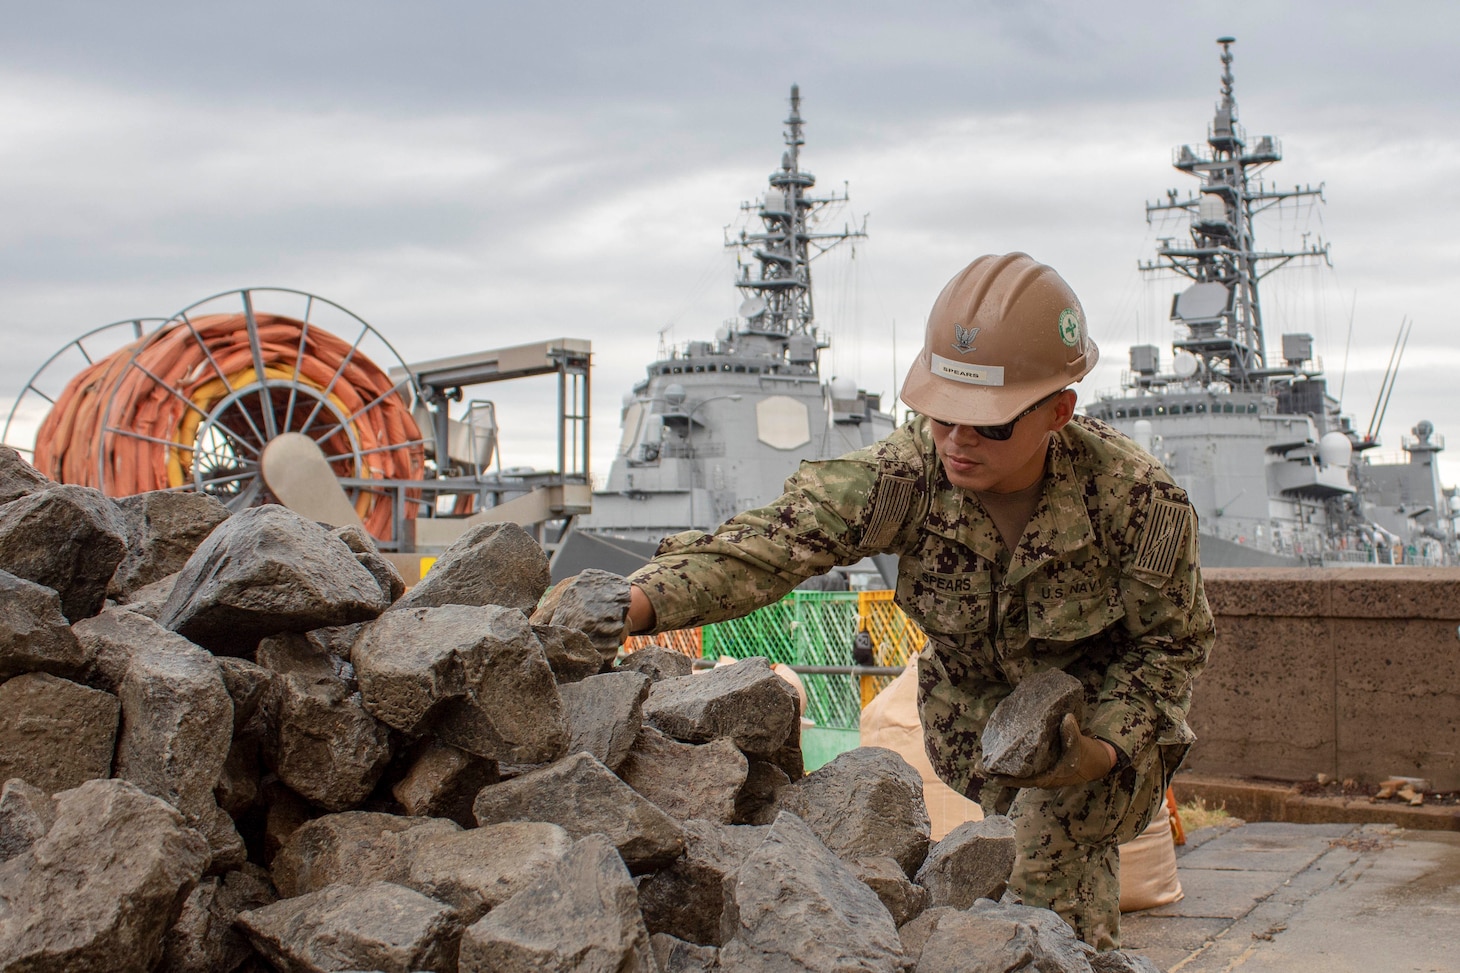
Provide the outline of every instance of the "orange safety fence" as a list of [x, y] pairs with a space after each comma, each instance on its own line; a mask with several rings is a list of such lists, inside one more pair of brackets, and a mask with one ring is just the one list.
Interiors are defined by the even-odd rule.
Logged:
[[[312, 432], [339, 477], [421, 480], [424, 469], [424, 446], [407, 402], [382, 370], [350, 344], [320, 328], [286, 316], [262, 313], [254, 315], [256, 342], [251, 339], [245, 314], [218, 314], [170, 323], [95, 363], [73, 377], [40, 426], [36, 440], [35, 467], [56, 481], [99, 488], [116, 498], [159, 489], [193, 488], [196, 480], [195, 457], [218, 456], [202, 439], [205, 431], [222, 438], [224, 453], [257, 465], [270, 430]], [[355, 505], [372, 536], [391, 540], [393, 505], [388, 494], [361, 490]], [[321, 419], [315, 405], [328, 406], [329, 417]], [[301, 428], [312, 417], [320, 421], [314, 429]], [[402, 515], [413, 518], [415, 506], [408, 504]], [[264, 368], [258, 375], [255, 351]], [[274, 415], [265, 421], [265, 405]]]

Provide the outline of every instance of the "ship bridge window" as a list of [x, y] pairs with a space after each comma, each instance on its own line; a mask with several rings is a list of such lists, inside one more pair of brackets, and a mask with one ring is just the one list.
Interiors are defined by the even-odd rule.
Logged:
[[1181, 410], [1183, 414], [1192, 414], [1194, 410], [1193, 405], [1188, 403], [1182, 405], [1182, 410]]
[[1155, 414], [1159, 416], [1160, 415], [1165, 415], [1167, 412], [1167, 408], [1163, 405], [1155, 407]]
[[1228, 402], [1221, 405], [1220, 411], [1225, 414], [1230, 414], [1234, 412], [1234, 407], [1232, 403]]
[[1206, 403], [1198, 403], [1195, 408], [1196, 413], [1201, 414], [1206, 413], [1207, 409]]
[[1141, 408], [1141, 415], [1149, 417], [1155, 414], [1151, 406], [1145, 406]]
[[1258, 405], [1256, 402], [1252, 402], [1248, 404], [1246, 412], [1254, 414], [1258, 412]]

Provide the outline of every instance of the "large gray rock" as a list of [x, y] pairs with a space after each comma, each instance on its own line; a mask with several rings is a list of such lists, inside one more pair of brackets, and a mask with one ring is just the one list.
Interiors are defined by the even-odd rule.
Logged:
[[562, 861], [574, 844], [566, 831], [555, 825], [538, 822], [511, 822], [454, 832], [427, 832], [412, 849], [404, 884], [457, 909], [462, 922], [470, 924], [539, 879], [548, 870]]
[[717, 947], [692, 944], [663, 933], [651, 934], [651, 945], [660, 973], [708, 973], [719, 970], [719, 951]]
[[664, 679], [690, 675], [693, 671], [693, 662], [690, 657], [680, 652], [656, 644], [652, 644], [627, 655], [618, 661], [616, 669], [643, 672], [656, 682]]
[[602, 671], [602, 661], [596, 648], [586, 634], [577, 630], [548, 625], [533, 625], [532, 629], [541, 643], [550, 666], [559, 685], [574, 682]]
[[242, 510], [220, 524], [196, 550], [181, 571], [160, 618], [160, 623], [218, 654], [249, 655], [262, 638], [281, 633], [296, 632], [372, 619], [388, 606], [375, 577], [358, 562], [350, 548], [325, 528], [275, 504]]
[[1081, 681], [1059, 669], [1047, 669], [1024, 678], [1013, 691], [998, 704], [989, 718], [981, 735], [984, 767], [990, 774], [1018, 778], [1034, 777], [1051, 769], [1061, 754], [1060, 722], [1066, 713], [1074, 713], [1078, 719], [1083, 713], [1084, 691]]
[[247, 939], [234, 928], [234, 921], [240, 912], [260, 908], [274, 902], [277, 898], [265, 872], [254, 865], [221, 876], [203, 878], [186, 899], [179, 917], [165, 936], [163, 960], [157, 973], [233, 973], [255, 954]]
[[930, 828], [921, 777], [898, 753], [884, 748], [864, 747], [845, 752], [807, 777], [779, 790], [774, 805], [776, 811], [789, 811], [804, 821], [828, 847], [847, 860], [885, 855], [897, 860], [909, 876], [916, 874], [928, 851]]
[[600, 569], [589, 568], [555, 586], [532, 615], [532, 623], [575, 629], [584, 633], [596, 648], [605, 667], [612, 665], [624, 641], [626, 633], [626, 619], [630, 601], [630, 586], [626, 578]]
[[16, 498], [0, 507], [0, 568], [14, 575], [55, 590], [60, 598], [63, 613], [72, 623], [101, 611], [110, 578], [125, 555], [122, 527], [114, 504], [97, 489], [70, 485], [57, 485]]
[[118, 499], [116, 503], [127, 551], [111, 580], [111, 589], [125, 598], [136, 590], [180, 571], [198, 547], [218, 525], [228, 518], [230, 512], [217, 498], [204, 493], [153, 491]]
[[387, 603], [393, 603], [406, 591], [406, 585], [395, 565], [380, 554], [373, 537], [359, 526], [352, 524], [335, 528], [332, 532], [346, 543], [357, 559], [375, 578]]
[[928, 890], [911, 881], [898, 862], [887, 856], [874, 856], [849, 862], [855, 874], [876, 893], [879, 899], [891, 915], [896, 926], [900, 927], [920, 914], [928, 906]]
[[1097, 953], [1089, 959], [1093, 973], [1163, 973], [1149, 958], [1127, 954], [1119, 949]]
[[147, 973], [155, 968], [163, 952], [164, 936], [209, 861], [208, 847], [201, 835], [186, 826], [176, 809], [121, 780], [92, 781], [56, 795], [56, 819], [49, 831], [26, 852], [0, 865], [0, 969], [41, 973]]
[[88, 657], [62, 612], [60, 598], [54, 590], [0, 570], [0, 604], [5, 608], [0, 613], [0, 681], [27, 672], [45, 672], [65, 678], [77, 678], [87, 666]]
[[523, 527], [509, 523], [480, 524], [463, 535], [438, 558], [424, 577], [393, 606], [397, 610], [454, 605], [479, 606], [495, 605], [532, 612], [550, 583], [548, 559], [543, 549]]
[[479, 757], [435, 740], [426, 740], [403, 777], [392, 786], [392, 794], [408, 815], [447, 818], [465, 827], [473, 827], [475, 823], [471, 805], [482, 788], [500, 781], [498, 766], [495, 761]]
[[725, 895], [741, 865], [764, 841], [768, 828], [755, 826], [729, 826], [691, 819], [683, 824], [686, 841], [685, 854], [668, 866], [641, 878], [638, 889], [639, 905], [650, 933], [664, 933], [687, 942], [717, 947], [723, 944], [722, 916], [725, 908]]
[[633, 882], [613, 846], [602, 835], [591, 835], [576, 843], [563, 860], [543, 873], [541, 877], [468, 928], [462, 937], [459, 964], [460, 973], [533, 973], [544, 970], [571, 970], [586, 973], [658, 973], [648, 934], [637, 907]]
[[88, 780], [110, 777], [120, 706], [115, 696], [44, 673], [27, 673], [0, 684], [0, 781], [18, 777], [48, 793], [75, 787]]
[[746, 780], [735, 800], [735, 813], [732, 823], [741, 824], [752, 824], [772, 821], [775, 815], [774, 807], [777, 794], [791, 783], [791, 779], [779, 766], [766, 760], [750, 759]]
[[511, 821], [540, 821], [560, 825], [575, 841], [593, 833], [605, 835], [614, 845], [631, 871], [637, 874], [666, 865], [679, 856], [684, 848], [684, 834], [678, 823], [633, 790], [588, 753], [577, 753], [537, 770], [483, 789], [474, 803], [475, 818], [482, 825]]
[[235, 733], [242, 731], [258, 711], [267, 693], [274, 673], [268, 668], [238, 657], [218, 656], [216, 660], [233, 707]]
[[725, 912], [726, 941], [719, 956], [723, 968], [744, 971], [910, 971], [914, 965], [906, 958], [893, 919], [873, 892], [792, 813], [779, 814], [760, 847], [740, 866]]
[[118, 691], [123, 719], [117, 745], [115, 775], [168, 802], [182, 812], [191, 827], [200, 827], [212, 818], [216, 805], [213, 793], [228, 753], [233, 731], [233, 706], [219, 667], [211, 654], [144, 617], [124, 612], [108, 612], [116, 617], [108, 635], [124, 646], [129, 661]]
[[282, 781], [299, 794], [328, 811], [342, 811], [363, 801], [371, 792], [388, 766], [392, 753], [389, 729], [367, 711], [343, 661], [327, 655], [307, 638], [291, 634], [267, 639], [258, 646], [259, 662], [274, 672], [262, 705], [270, 742], [263, 756]]
[[38, 471], [13, 447], [0, 445], [0, 505], [6, 504], [16, 499], [51, 487], [53, 483]]
[[390, 611], [362, 630], [351, 652], [365, 705], [375, 717], [409, 735], [420, 735], [433, 728], [439, 740], [481, 757], [519, 763], [538, 763], [556, 759], [566, 752], [569, 731], [560, 696], [540, 644], [521, 611], [500, 606], [449, 606]]
[[1017, 851], [1014, 826], [1010, 819], [1001, 815], [992, 815], [981, 820], [965, 822], [946, 835], [934, 846], [916, 875], [916, 882], [928, 890], [931, 906], [967, 909], [979, 898], [997, 899], [1003, 894], [1014, 865]]
[[735, 820], [736, 800], [747, 780], [749, 762], [731, 740], [724, 738], [705, 744], [687, 744], [676, 741], [650, 726], [644, 725], [627, 756], [617, 769], [619, 776], [635, 790], [674, 818], [683, 821], [696, 818], [728, 824]]
[[49, 829], [54, 822], [56, 813], [55, 801], [45, 792], [18, 778], [12, 778], [0, 785], [0, 862], [7, 861], [29, 850]]
[[423, 841], [462, 831], [456, 823], [440, 819], [406, 817], [374, 812], [359, 811], [330, 814], [305, 823], [292, 833], [276, 856], [271, 867], [274, 883], [282, 896], [291, 897], [337, 885], [364, 885], [381, 880], [405, 885], [414, 851]]
[[644, 707], [644, 720], [675, 739], [698, 744], [729, 736], [746, 755], [768, 757], [776, 753], [799, 727], [799, 702], [794, 690], [773, 672], [764, 658], [751, 658], [703, 673], [667, 679], [654, 683]]
[[410, 889], [383, 881], [363, 886], [336, 885], [239, 914], [236, 920], [255, 948], [276, 968], [284, 973], [316, 973], [320, 971], [367, 970], [382, 973], [413, 973], [417, 971], [453, 973], [461, 929], [450, 908]]
[[571, 730], [568, 752], [587, 751], [612, 770], [618, 770], [634, 745], [642, 726], [642, 706], [648, 695], [651, 679], [639, 672], [605, 672], [558, 688]]
[[931, 908], [900, 930], [908, 955], [917, 962], [917, 973], [1008, 973], [1019, 969], [1044, 973], [1091, 973], [1090, 959], [1095, 950], [1077, 940], [1068, 924], [1052, 911], [1013, 904], [1006, 905], [982, 899], [967, 910]]

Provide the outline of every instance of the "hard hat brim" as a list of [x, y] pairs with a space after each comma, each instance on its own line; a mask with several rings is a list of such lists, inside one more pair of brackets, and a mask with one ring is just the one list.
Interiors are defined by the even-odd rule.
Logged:
[[949, 423], [964, 425], [998, 425], [1008, 422], [1039, 400], [1083, 379], [1095, 366], [1100, 355], [1094, 341], [1087, 341], [1085, 355], [1069, 364], [1063, 372], [1038, 382], [1017, 382], [1005, 385], [983, 385], [949, 379], [934, 372], [929, 351], [925, 347], [907, 373], [899, 397], [906, 406], [916, 412]]

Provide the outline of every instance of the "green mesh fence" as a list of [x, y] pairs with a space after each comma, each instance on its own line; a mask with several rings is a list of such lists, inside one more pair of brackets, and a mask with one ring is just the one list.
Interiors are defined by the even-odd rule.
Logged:
[[[780, 601], [739, 619], [705, 626], [702, 633], [704, 657], [732, 656], [738, 659], [759, 656], [793, 665], [852, 665], [852, 641], [858, 620], [859, 608], [857, 592], [793, 591]], [[808, 698], [807, 714], [819, 727], [853, 729], [859, 726], [861, 703], [857, 679], [850, 674], [834, 675], [801, 674]]]

